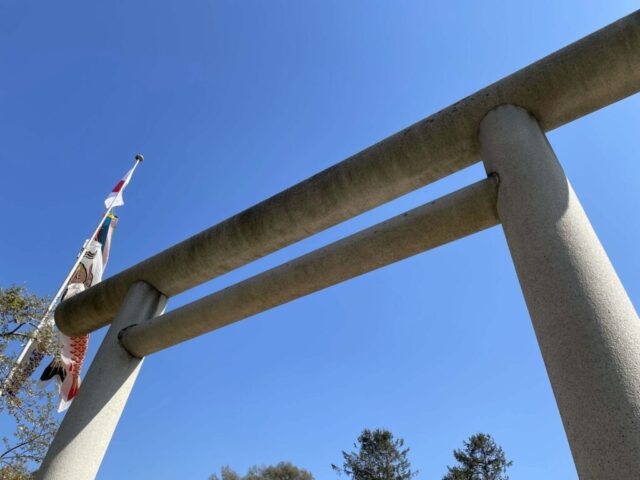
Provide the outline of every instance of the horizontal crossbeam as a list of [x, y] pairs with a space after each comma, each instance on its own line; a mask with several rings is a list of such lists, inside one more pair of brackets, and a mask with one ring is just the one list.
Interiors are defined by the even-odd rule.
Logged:
[[62, 303], [56, 311], [56, 322], [62, 331], [71, 335], [86, 334], [110, 322], [132, 284], [142, 279], [167, 296], [171, 297], [277, 250], [475, 163], [479, 160], [477, 133], [478, 125], [487, 112], [501, 104], [517, 104], [533, 113], [544, 132], [553, 129], [635, 93], [640, 89], [640, 10], [566, 47], [405, 129], [369, 148], [270, 198], [108, 279]]
[[121, 332], [121, 343], [133, 356], [142, 357], [314, 292], [493, 226], [499, 223], [496, 210], [497, 190], [497, 178], [491, 177], [338, 241], [151, 320], [131, 327]]

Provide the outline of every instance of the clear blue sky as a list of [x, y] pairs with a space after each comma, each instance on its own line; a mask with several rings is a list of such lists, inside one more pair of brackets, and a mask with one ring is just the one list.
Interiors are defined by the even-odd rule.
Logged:
[[[52, 294], [102, 212], [102, 200], [140, 152], [147, 157], [126, 193], [107, 275], [123, 269], [327, 167], [472, 92], [633, 11], [636, 1], [516, 1], [200, 1], [32, 2], [5, 0], [0, 6], [0, 110], [3, 224], [0, 240], [0, 284], [23, 283], [40, 294]], [[501, 229], [497, 227], [273, 310], [148, 358], [106, 457], [99, 478], [204, 479], [225, 463], [242, 472], [250, 465], [289, 460], [312, 471], [318, 480], [335, 479], [330, 467], [364, 427], [386, 427], [405, 439], [421, 479], [439, 479], [452, 461], [451, 451], [473, 432], [491, 432], [514, 462], [513, 480], [572, 479], [577, 478], [556, 406]], [[639, 204], [640, 98], [635, 96], [550, 133], [550, 139], [635, 305], [640, 301]], [[482, 167], [475, 166], [173, 299], [172, 308], [483, 177]], [[92, 335], [92, 354], [102, 334]]]

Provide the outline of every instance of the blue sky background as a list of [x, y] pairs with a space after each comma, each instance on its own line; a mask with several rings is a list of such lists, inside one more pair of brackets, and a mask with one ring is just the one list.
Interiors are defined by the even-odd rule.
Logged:
[[[147, 158], [126, 192], [107, 275], [119, 271], [331, 165], [492, 82], [635, 10], [637, 2], [588, 0], [520, 2], [508, 1], [170, 1], [57, 2], [6, 0], [0, 4], [0, 150], [3, 226], [0, 238], [0, 284], [25, 283], [37, 293], [52, 295], [102, 212], [102, 200], [140, 152]], [[577, 479], [554, 400], [501, 229], [497, 227], [281, 307], [147, 358], [98, 478], [203, 479], [226, 463], [243, 473], [249, 465], [289, 460], [312, 471], [318, 480], [335, 479], [331, 467], [365, 427], [386, 427], [405, 439], [420, 479], [440, 479], [464, 438], [480, 430], [492, 434], [514, 462], [513, 480]], [[640, 300], [638, 203], [640, 97], [634, 96], [551, 133], [550, 139], [635, 305]], [[172, 299], [171, 309], [483, 177], [483, 169], [477, 165]], [[92, 336], [91, 355], [99, 343], [103, 331]]]

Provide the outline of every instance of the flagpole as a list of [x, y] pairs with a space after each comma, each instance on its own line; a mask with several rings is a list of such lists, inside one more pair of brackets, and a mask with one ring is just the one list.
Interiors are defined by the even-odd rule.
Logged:
[[[107, 217], [110, 215], [115, 203], [118, 199], [117, 194], [112, 200], [97, 226], [94, 230], [88, 241], [85, 241], [72, 267], [53, 298], [38, 325], [34, 331], [33, 335], [25, 345], [12, 370], [3, 383], [2, 388], [0, 388], [0, 398], [4, 393], [5, 387], [10, 383], [17, 370], [25, 359], [40, 330], [51, 320], [51, 315], [54, 309], [65, 290], [69, 281], [76, 271], [91, 243], [95, 238]], [[138, 166], [144, 159], [143, 155], [137, 154], [135, 157], [135, 162], [130, 175], [131, 179]]]

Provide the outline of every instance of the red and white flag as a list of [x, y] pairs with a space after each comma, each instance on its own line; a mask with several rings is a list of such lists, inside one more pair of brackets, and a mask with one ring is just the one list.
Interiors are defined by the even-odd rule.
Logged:
[[129, 183], [133, 173], [135, 167], [130, 170], [127, 173], [117, 184], [112, 191], [105, 200], [105, 206], [108, 210], [108, 208], [116, 207], [124, 205], [123, 193], [124, 189]]

